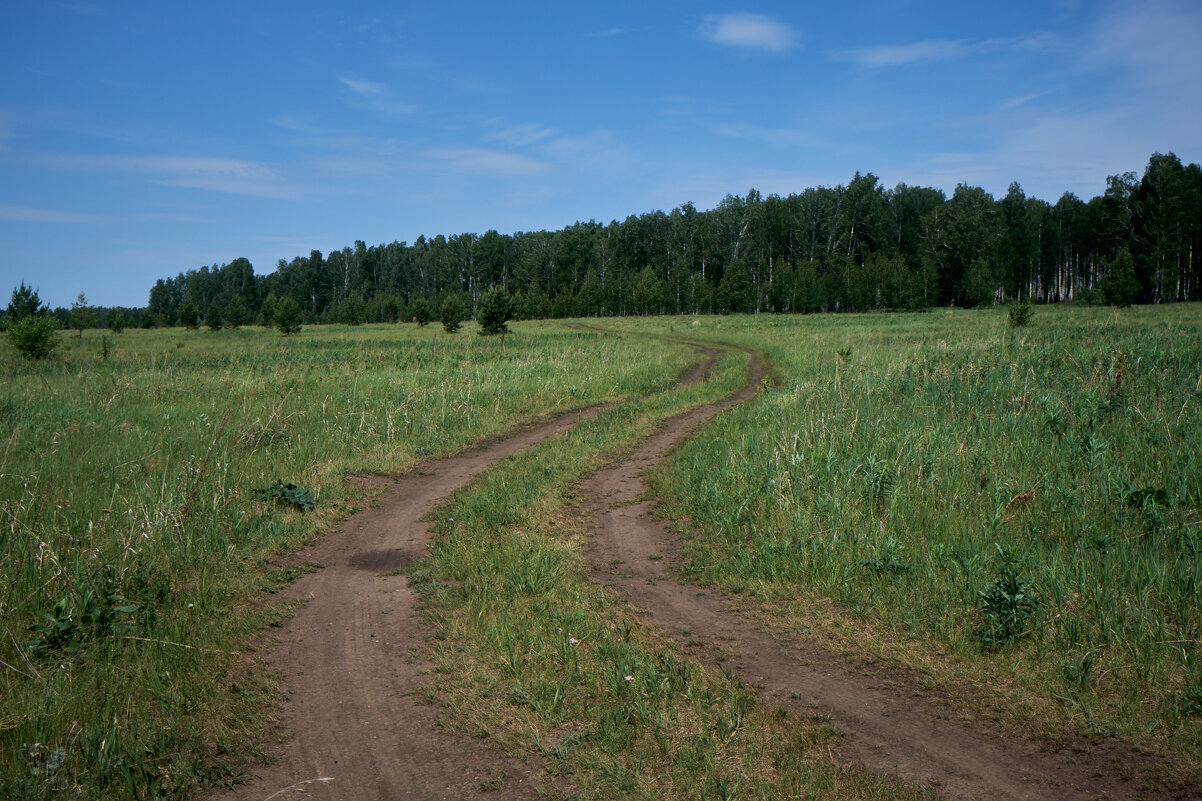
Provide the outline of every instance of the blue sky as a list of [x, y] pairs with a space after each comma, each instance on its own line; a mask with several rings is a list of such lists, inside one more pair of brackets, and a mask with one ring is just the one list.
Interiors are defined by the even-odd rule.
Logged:
[[143, 305], [155, 279], [245, 255], [262, 275], [280, 260], [364, 242], [412, 241], [420, 234], [555, 229], [582, 219], [609, 220], [692, 201], [701, 209], [753, 187], [768, 195], [846, 183], [856, 170], [875, 173], [885, 186], [978, 184], [998, 196], [1016, 179], [1028, 194], [1054, 201], [1066, 190], [1085, 198], [1102, 193], [1107, 175], [1142, 170], [1151, 153], [1172, 151], [1188, 162], [1202, 161], [1202, 5], [1193, 0], [1129, 2], [767, 2], [750, 5], [679, 3], [412, 3], [8, 2], [0, 13], [0, 292], [29, 281], [51, 305], [68, 305], [81, 290], [96, 305]]

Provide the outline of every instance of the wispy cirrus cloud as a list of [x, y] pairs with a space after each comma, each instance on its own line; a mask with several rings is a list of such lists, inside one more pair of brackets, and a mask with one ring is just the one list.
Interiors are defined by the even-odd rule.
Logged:
[[625, 35], [645, 29], [638, 28], [612, 27], [607, 29], [591, 32], [586, 35], [590, 38], [606, 38]]
[[834, 60], [852, 62], [868, 68], [886, 68], [913, 64], [956, 60], [1005, 50], [1040, 51], [1055, 48], [1059, 44], [1056, 37], [1045, 31], [1037, 31], [1027, 36], [979, 40], [967, 39], [930, 39], [900, 44], [888, 44], [832, 51], [830, 55]]
[[116, 218], [109, 215], [76, 212], [0, 203], [0, 221], [25, 223], [80, 224], [108, 224], [114, 222]]
[[713, 124], [708, 126], [711, 133], [721, 137], [768, 144], [779, 147], [785, 147], [815, 144], [815, 138], [810, 134], [804, 131], [796, 129], [758, 126], [746, 123], [736, 122], [737, 123]]
[[417, 106], [400, 100], [395, 94], [391, 87], [386, 84], [342, 76], [336, 76], [345, 89], [343, 101], [353, 108], [379, 113], [389, 116], [399, 116], [411, 114], [417, 110]]
[[294, 198], [303, 193], [300, 187], [288, 181], [276, 166], [258, 162], [218, 157], [149, 154], [145, 155], [43, 154], [34, 154], [31, 159], [53, 169], [120, 173], [148, 176], [151, 182], [165, 186], [200, 189], [228, 194], [275, 198]]
[[797, 31], [789, 24], [765, 15], [753, 13], [738, 12], [732, 13], [708, 15], [703, 18], [697, 32], [702, 39], [724, 45], [776, 52], [788, 50], [796, 45], [799, 37]]
[[[559, 136], [562, 132], [557, 129], [530, 123], [524, 123], [511, 126], [500, 127], [487, 133], [483, 137], [485, 141], [493, 142], [511, 147], [525, 147], [549, 140]], [[493, 125], [504, 126], [503, 121], [493, 121]]]
[[463, 173], [513, 177], [538, 175], [547, 172], [550, 168], [549, 163], [524, 155], [495, 149], [467, 146], [428, 147], [419, 154], [428, 166], [440, 167]]
[[866, 67], [892, 67], [915, 63], [952, 60], [965, 57], [978, 48], [969, 40], [931, 39], [912, 43], [896, 45], [880, 45], [833, 52], [832, 56], [837, 60], [850, 61]]

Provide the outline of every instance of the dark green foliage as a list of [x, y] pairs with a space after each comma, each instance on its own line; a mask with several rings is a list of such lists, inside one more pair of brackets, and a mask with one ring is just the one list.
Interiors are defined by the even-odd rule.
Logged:
[[717, 292], [717, 298], [718, 310], [723, 313], [742, 313], [747, 311], [750, 304], [751, 285], [746, 269], [741, 261], [735, 261], [728, 267], [719, 284]]
[[442, 302], [441, 317], [441, 321], [445, 331], [448, 333], [455, 333], [460, 329], [464, 316], [464, 310], [462, 304], [457, 295], [451, 294]]
[[419, 297], [413, 304], [413, 320], [420, 326], [424, 326], [430, 322], [431, 318], [431, 313], [429, 303], [424, 297]]
[[50, 355], [57, 346], [58, 342], [57, 333], [60, 327], [56, 318], [45, 315], [31, 315], [10, 324], [7, 333], [10, 343], [28, 360], [38, 360]]
[[125, 313], [119, 310], [114, 310], [108, 314], [107, 324], [109, 329], [114, 333], [119, 334], [123, 332], [126, 324]]
[[223, 323], [221, 310], [216, 301], [212, 301], [209, 305], [205, 317], [205, 323], [210, 330], [215, 331], [220, 330]]
[[7, 310], [7, 320], [10, 325], [15, 322], [30, 316], [46, 314], [47, 309], [42, 304], [36, 290], [31, 289], [22, 281], [18, 287], [14, 289]]
[[308, 511], [315, 508], [315, 500], [310, 491], [291, 482], [273, 481], [269, 487], [261, 492], [264, 499], [272, 499], [293, 505], [302, 511]]
[[274, 326], [274, 317], [277, 301], [276, 295], [272, 293], [265, 298], [260, 308], [260, 321], [263, 326], [270, 328]]
[[479, 334], [484, 335], [493, 335], [508, 333], [507, 322], [511, 316], [511, 302], [506, 292], [499, 287], [493, 286], [484, 292], [479, 301], [477, 313], [477, 321], [480, 327]]
[[43, 613], [40, 622], [29, 627], [36, 636], [22, 644], [23, 649], [39, 656], [58, 651], [71, 653], [90, 640], [96, 640], [129, 630], [128, 624], [119, 623], [121, 616], [137, 611], [137, 604], [127, 604], [110, 579], [102, 582], [99, 587], [86, 589], [75, 603], [65, 598], [58, 599], [49, 611]]
[[1105, 195], [1084, 201], [1069, 193], [1052, 202], [1028, 196], [1014, 183], [1002, 199], [963, 183], [949, 196], [937, 189], [900, 185], [887, 190], [875, 175], [858, 173], [844, 186], [810, 188], [789, 196], [729, 195], [714, 208], [699, 212], [690, 202], [668, 212], [654, 211], [606, 224], [581, 222], [558, 231], [443, 235], [369, 247], [362, 243], [324, 255], [318, 250], [279, 263], [271, 274], [255, 276], [246, 258], [194, 270], [156, 282], [149, 295], [148, 310], [173, 322], [186, 298], [203, 311], [211, 301], [241, 297], [249, 310], [259, 309], [265, 296], [293, 296], [308, 320], [352, 323], [392, 320], [387, 298], [397, 297], [398, 313], [423, 325], [437, 317], [444, 296], [479, 292], [500, 284], [519, 301], [511, 314], [519, 318], [670, 313], [862, 311], [988, 305], [1019, 297], [1040, 303], [1107, 298], [1115, 304], [1194, 299], [1202, 296], [1202, 221], [1202, 168], [1171, 155], [1154, 154], [1142, 179], [1133, 174], [1110, 177]]
[[141, 313], [140, 322], [140, 327], [145, 330], [149, 330], [154, 328], [156, 324], [155, 316], [147, 311]]
[[196, 330], [199, 325], [199, 313], [195, 305], [189, 301], [180, 306], [178, 314], [178, 321], [188, 329]]
[[1139, 301], [1142, 293], [1142, 288], [1135, 272], [1134, 264], [1130, 251], [1126, 248], [1122, 248], [1116, 256], [1113, 264], [1100, 283], [1100, 287], [1108, 303], [1123, 308]]
[[1018, 559], [1011, 551], [995, 544], [998, 566], [998, 576], [978, 593], [978, 602], [984, 621], [978, 633], [983, 643], [992, 647], [1001, 646], [1027, 633], [1027, 625], [1038, 609], [1040, 601], [1030, 580], [1020, 577]]
[[299, 306], [291, 296], [285, 296], [276, 303], [273, 319], [276, 327], [282, 334], [286, 336], [298, 333], [301, 327], [301, 315]]
[[353, 326], [359, 325], [364, 321], [365, 306], [361, 298], [357, 295], [350, 295], [342, 305], [342, 309], [341, 322]]
[[1028, 303], [1017, 303], [1010, 306], [1008, 312], [1008, 323], [1010, 328], [1019, 328], [1028, 326], [1032, 320], [1033, 314], [1032, 306]]
[[225, 316], [228, 327], [232, 329], [237, 329], [246, 324], [247, 320], [248, 314], [245, 304], [240, 296], [235, 296], [230, 302], [227, 307]]
[[390, 323], [394, 323], [398, 322], [400, 315], [399, 306], [395, 297], [389, 295], [384, 300], [381, 307], [381, 315], [384, 322]]
[[644, 315], [660, 312], [665, 293], [664, 285], [652, 267], [648, 264], [639, 274], [636, 281], [634, 292], [634, 304], [637, 311]]

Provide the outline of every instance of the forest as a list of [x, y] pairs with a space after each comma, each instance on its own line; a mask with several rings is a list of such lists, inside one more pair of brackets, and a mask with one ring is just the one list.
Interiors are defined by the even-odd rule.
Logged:
[[500, 286], [510, 295], [516, 318], [728, 312], [803, 312], [970, 307], [1012, 302], [1154, 303], [1195, 300], [1202, 291], [1202, 272], [1193, 255], [1202, 243], [1202, 168], [1173, 154], [1152, 154], [1142, 176], [1129, 172], [1108, 177], [1105, 193], [1086, 202], [1067, 192], [1054, 204], [1026, 195], [1016, 182], [1000, 200], [979, 187], [960, 184], [949, 198], [942, 190], [902, 184], [887, 190], [875, 175], [858, 173], [844, 186], [810, 188], [799, 194], [728, 196], [710, 211], [700, 211], [691, 203], [608, 223], [580, 222], [557, 231], [467, 233], [370, 246], [361, 241], [327, 254], [316, 251], [278, 262], [273, 273], [258, 276], [247, 259], [190, 270], [154, 283], [141, 324], [176, 325], [181, 308], [235, 307], [254, 318], [287, 294], [297, 301], [307, 322], [380, 322], [412, 319], [416, 303], [436, 311], [450, 295], [471, 310], [487, 287]]

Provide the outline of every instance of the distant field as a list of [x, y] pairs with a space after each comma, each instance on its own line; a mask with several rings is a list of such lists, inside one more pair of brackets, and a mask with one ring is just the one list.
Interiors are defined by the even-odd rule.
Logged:
[[[278, 618], [279, 612], [254, 611], [247, 602], [296, 574], [272, 568], [269, 559], [326, 529], [356, 498], [342, 477], [352, 471], [400, 472], [427, 456], [448, 453], [548, 414], [663, 389], [698, 359], [689, 348], [634, 338], [605, 337], [549, 324], [517, 324], [506, 341], [476, 336], [473, 325], [452, 336], [433, 326], [308, 327], [294, 338], [259, 328], [214, 332], [176, 329], [64, 335], [58, 358], [27, 364], [5, 343], [0, 349], [0, 416], [7, 423], [0, 458], [0, 796], [137, 797], [180, 794], [220, 777], [209, 772], [224, 753], [241, 751], [262, 719], [262, 675], [245, 671], [234, 653], [247, 633]], [[309, 490], [318, 503], [310, 514], [261, 496], [276, 481]]]
[[1200, 756], [1202, 744], [1202, 307], [1178, 305], [1124, 309], [1039, 307], [1029, 328], [1009, 328], [1005, 311], [939, 311], [923, 314], [626, 320], [625, 329], [674, 332], [763, 348], [784, 379], [781, 386], [722, 417], [687, 444], [657, 480], [684, 537], [688, 576], [754, 597], [792, 624], [841, 641], [852, 650], [886, 655], [941, 680], [965, 682], [1002, 707], [1010, 723], [1059, 739], [1076, 731], [1119, 734], [1131, 740]]

